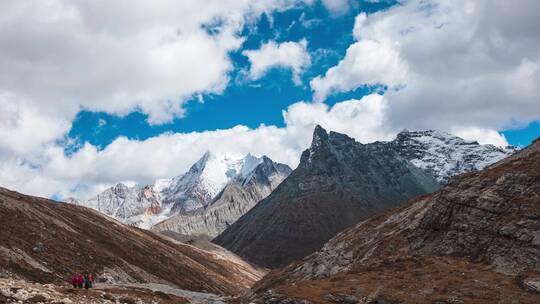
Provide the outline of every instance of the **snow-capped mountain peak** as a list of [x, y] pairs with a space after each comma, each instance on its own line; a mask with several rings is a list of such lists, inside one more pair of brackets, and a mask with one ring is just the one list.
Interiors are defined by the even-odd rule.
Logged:
[[195, 210], [205, 206], [230, 182], [235, 181], [242, 183], [264, 159], [249, 154], [244, 155], [229, 153], [222, 153], [220, 154], [207, 151], [190, 169], [187, 173], [174, 178], [170, 182], [160, 181], [160, 185], [168, 185], [165, 187], [158, 186], [161, 190], [161, 195], [164, 199], [164, 203], [174, 203], [173, 211], [187, 212]]
[[[121, 183], [114, 185], [87, 201], [79, 202], [73, 199], [68, 202], [84, 205], [102, 212], [129, 224], [147, 228], [176, 214], [186, 214], [203, 208], [212, 203], [228, 184], [232, 183], [240, 187], [253, 187], [257, 185], [262, 188], [257, 190], [262, 194], [266, 195], [280, 183], [291, 171], [288, 166], [274, 162], [266, 156], [258, 157], [251, 154], [244, 155], [232, 153], [215, 153], [207, 150], [198, 161], [193, 164], [187, 172], [171, 179], [158, 179], [151, 185], [130, 187]], [[268, 182], [260, 185], [262, 179]], [[253, 202], [248, 202], [250, 207]], [[251, 195], [253, 199], [257, 196]]]
[[190, 169], [187, 173], [177, 177], [176, 179], [180, 179], [187, 175], [194, 176], [205, 179], [212, 182], [214, 184], [221, 185], [235, 179], [244, 179], [263, 161], [262, 157], [256, 157], [249, 153], [246, 155], [231, 153], [216, 153], [207, 151]]
[[481, 170], [487, 166], [504, 158], [515, 152], [517, 149], [511, 146], [505, 147], [498, 147], [490, 144], [482, 145], [475, 141], [469, 141], [448, 133], [434, 130], [420, 131], [415, 131], [403, 130], [397, 135], [395, 140], [386, 143], [398, 151], [401, 156], [409, 160], [416, 166], [432, 174], [440, 184], [446, 184], [451, 177], [466, 172]]
[[253, 154], [248, 153], [242, 160], [242, 164], [239, 171], [237, 173], [235, 178], [238, 179], [243, 182], [244, 181], [250, 177], [253, 172], [259, 164], [263, 163], [264, 159], [264, 155], [263, 157], [258, 157], [251, 155]]
[[160, 194], [166, 189], [170, 187], [172, 180], [173, 179], [157, 179], [152, 186], [154, 190], [154, 192]]
[[256, 157], [250, 154], [244, 155], [228, 153], [221, 154], [209, 153], [209, 155], [205, 168], [202, 172], [201, 177], [214, 185], [220, 192], [228, 182], [237, 180], [242, 181], [254, 170], [256, 166], [262, 162], [262, 158]]

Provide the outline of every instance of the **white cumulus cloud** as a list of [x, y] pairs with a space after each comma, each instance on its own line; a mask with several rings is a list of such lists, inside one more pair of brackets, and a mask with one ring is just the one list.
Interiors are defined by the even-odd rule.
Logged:
[[187, 0], [179, 1], [93, 1], [35, 0], [25, 1], [8, 0], [0, 2], [0, 67], [0, 93], [15, 95], [30, 101], [37, 111], [54, 108], [67, 119], [71, 119], [80, 108], [122, 115], [137, 109], [149, 115], [149, 122], [157, 125], [183, 115], [182, 105], [186, 100], [199, 93], [221, 93], [228, 84], [228, 73], [233, 67], [228, 53], [240, 47], [244, 39], [239, 34], [242, 27], [262, 14], [291, 7], [303, 1], [292, 0], [270, 1], [244, 1], [230, 0], [208, 1]]
[[248, 73], [249, 79], [256, 80], [260, 78], [269, 70], [273, 68], [291, 68], [293, 80], [295, 84], [300, 85], [302, 81], [300, 77], [304, 70], [310, 66], [311, 62], [311, 57], [307, 49], [307, 41], [304, 39], [298, 42], [288, 41], [290, 42], [277, 43], [273, 41], [263, 44], [258, 50], [247, 50], [242, 52], [248, 59], [250, 63], [250, 68]]
[[407, 70], [407, 64], [401, 60], [398, 52], [376, 41], [370, 40], [355, 43], [347, 49], [346, 57], [339, 62], [337, 66], [330, 68], [323, 77], [316, 77], [311, 82], [311, 86], [314, 90], [314, 99], [317, 101], [323, 101], [327, 96], [333, 92], [342, 92], [351, 90], [364, 85], [374, 85], [385, 84], [393, 88], [398, 87], [403, 84], [406, 78]]
[[336, 15], [340, 15], [346, 13], [350, 7], [349, 2], [349, 0], [322, 0], [323, 5], [327, 8], [330, 13]]

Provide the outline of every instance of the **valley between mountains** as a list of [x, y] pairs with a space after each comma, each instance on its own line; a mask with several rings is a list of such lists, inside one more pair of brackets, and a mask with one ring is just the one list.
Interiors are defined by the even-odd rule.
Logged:
[[[298, 166], [293, 169], [264, 156], [205, 153], [187, 172], [146, 185], [114, 185], [89, 199], [57, 202], [0, 188], [0, 303], [432, 303], [540, 303], [540, 140], [523, 149], [478, 144], [440, 131], [402, 131], [392, 141], [363, 144], [348, 136], [316, 126], [312, 142], [302, 154]], [[73, 272], [92, 271], [98, 280], [95, 288], [88, 291], [72, 289], [66, 283]]]

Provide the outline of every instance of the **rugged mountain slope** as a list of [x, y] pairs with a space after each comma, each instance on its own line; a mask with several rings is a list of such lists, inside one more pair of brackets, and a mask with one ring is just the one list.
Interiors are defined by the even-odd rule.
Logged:
[[259, 298], [269, 297], [265, 292], [270, 289], [290, 296], [306, 298], [321, 303], [333, 293], [347, 293], [357, 298], [367, 297], [371, 294], [388, 302], [431, 303], [437, 300], [447, 303], [540, 303], [540, 140], [536, 140], [531, 146], [482, 171], [462, 175], [438, 192], [422, 197], [382, 215], [365, 221], [341, 233], [331, 240], [319, 251], [299, 262], [269, 275], [255, 288]]
[[265, 199], [260, 202], [213, 241], [256, 264], [267, 267], [281, 266], [315, 251], [338, 232], [362, 220], [415, 196], [436, 190], [439, 186], [434, 179], [398, 155], [395, 151], [380, 143], [364, 145], [345, 135], [333, 132], [328, 133], [318, 125], [315, 130], [311, 147], [303, 153], [298, 167]]
[[[265, 156], [259, 158], [249, 154], [245, 156], [222, 154], [216, 154], [207, 152], [186, 173], [174, 178], [157, 180], [153, 185], [141, 187], [137, 186], [129, 187], [119, 184], [106, 190], [87, 201], [70, 200], [70, 202], [95, 209], [130, 225], [148, 229], [155, 224], [178, 214], [188, 215], [187, 219], [194, 224], [168, 225], [167, 228], [183, 233], [193, 230], [197, 232], [214, 234], [242, 214], [237, 214], [239, 210], [245, 212], [255, 203], [267, 195], [290, 173], [291, 169], [286, 165], [275, 163]], [[202, 218], [197, 216], [191, 220], [192, 214], [204, 214], [204, 208], [216, 201], [225, 187], [239, 188], [238, 197], [229, 195], [230, 199], [244, 200], [234, 206], [222, 206], [232, 211], [214, 211], [208, 220], [215, 222], [215, 225], [209, 224], [204, 227], [197, 224]]]
[[73, 203], [94, 209], [129, 224], [137, 226], [148, 227], [154, 222], [157, 222], [160, 218], [152, 219], [163, 211], [160, 196], [154, 187], [150, 186], [140, 187], [136, 186], [130, 187], [120, 183], [112, 187], [84, 202], [73, 200], [67, 202]]
[[42, 282], [64, 283], [71, 274], [77, 271], [92, 271], [101, 279], [123, 282], [148, 282], [169, 284], [184, 289], [224, 294], [235, 294], [250, 286], [260, 275], [258, 271], [237, 259], [229, 259], [217, 254], [201, 250], [189, 245], [177, 243], [171, 239], [143, 230], [127, 226], [105, 216], [94, 210], [70, 204], [63, 204], [35, 197], [28, 196], [0, 188], [0, 222], [2, 226], [0, 230], [0, 273], [8, 273], [31, 281]]
[[504, 148], [491, 145], [481, 145], [474, 141], [467, 141], [448, 133], [430, 130], [426, 131], [410, 131], [404, 130], [398, 134], [394, 140], [386, 143], [389, 148], [393, 149], [404, 158], [410, 161], [416, 166], [423, 169], [436, 178], [439, 183], [446, 184], [451, 177], [467, 172], [480, 170], [487, 166], [508, 156], [515, 152], [515, 148], [511, 146]]
[[153, 231], [172, 231], [188, 235], [206, 235], [214, 237], [225, 230], [225, 229], [253, 207], [256, 203], [270, 194], [292, 171], [288, 166], [274, 162], [266, 156], [262, 156], [262, 160], [249, 175], [237, 181], [228, 183], [225, 187], [214, 199], [208, 206], [187, 214], [180, 214], [172, 217], [152, 227]]

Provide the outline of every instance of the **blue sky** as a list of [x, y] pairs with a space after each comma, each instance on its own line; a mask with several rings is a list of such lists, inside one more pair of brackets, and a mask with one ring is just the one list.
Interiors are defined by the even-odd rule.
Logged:
[[[262, 124], [284, 127], [282, 111], [295, 102], [302, 100], [308, 101], [312, 100], [312, 93], [308, 80], [323, 73], [327, 69], [337, 64], [343, 57], [348, 47], [353, 41], [351, 29], [354, 24], [354, 19], [360, 11], [370, 13], [390, 7], [395, 4], [391, 1], [375, 3], [361, 1], [353, 5], [346, 13], [335, 16], [320, 3], [308, 8], [299, 8], [262, 16], [255, 26], [246, 26], [242, 33], [247, 37], [241, 49], [230, 54], [235, 67], [229, 74], [233, 81], [222, 94], [214, 94], [204, 95], [204, 103], [195, 98], [191, 99], [185, 106], [186, 112], [184, 116], [164, 125], [154, 126], [147, 123], [147, 115], [140, 112], [134, 112], [124, 116], [111, 115], [103, 112], [80, 111], [77, 116], [69, 133], [69, 137], [81, 142], [89, 142], [100, 147], [105, 147], [120, 135], [135, 139], [145, 139], [166, 132], [185, 132], [226, 129], [239, 124], [254, 128]], [[257, 49], [264, 43], [272, 40], [277, 42], [296, 41], [304, 38], [309, 41], [308, 49], [314, 55], [313, 64], [302, 76], [304, 83], [298, 87], [291, 80], [291, 70], [274, 68], [259, 80], [252, 82], [238, 80], [240, 70], [249, 68], [249, 61], [240, 53], [246, 49]], [[534, 122], [529, 125], [521, 128], [499, 131], [506, 136], [509, 143], [523, 148], [540, 135], [539, 122]], [[373, 89], [360, 88], [351, 92], [332, 96], [324, 102], [331, 105], [340, 100], [359, 98], [374, 91]], [[302, 21], [311, 23], [308, 29], [302, 25]]]
[[[352, 29], [356, 15], [360, 12], [373, 12], [387, 8], [393, 5], [391, 1], [378, 3], [358, 2], [345, 13], [337, 15], [331, 14], [320, 2], [308, 8], [300, 8], [275, 13], [270, 16], [264, 15], [253, 25], [246, 26], [242, 34], [248, 37], [240, 49], [230, 54], [235, 67], [229, 74], [232, 80], [230, 84], [222, 94], [206, 94], [202, 103], [195, 97], [185, 105], [186, 115], [164, 125], [154, 126], [147, 123], [145, 114], [136, 112], [123, 116], [111, 115], [104, 112], [81, 111], [77, 116], [69, 133], [70, 138], [104, 147], [120, 136], [124, 136], [135, 139], [145, 139], [166, 132], [186, 132], [225, 129], [239, 124], [254, 128], [262, 124], [284, 127], [282, 111], [295, 102], [312, 100], [312, 91], [309, 85], [309, 79], [321, 74], [330, 67], [335, 65], [343, 57], [348, 46], [353, 42]], [[309, 42], [308, 49], [313, 55], [313, 65], [302, 75], [303, 85], [297, 86], [291, 80], [291, 71], [287, 69], [275, 68], [271, 70], [262, 78], [253, 82], [247, 82], [240, 79], [239, 71], [250, 68], [246, 57], [241, 54], [244, 49], [258, 49], [262, 44], [271, 40], [278, 42], [297, 41], [306, 38]], [[361, 88], [345, 94], [338, 94], [325, 101], [329, 105], [348, 98], [360, 98], [374, 90]], [[307, 29], [302, 22], [312, 23]]]
[[188, 0], [171, 3], [164, 1], [132, 1], [128, 8], [120, 2], [93, 2], [75, 3], [62, 0], [36, 1], [26, 6], [14, 0], [0, 2], [0, 108], [0, 185], [28, 193], [58, 198], [70, 196], [86, 197], [118, 182], [147, 183], [182, 173], [207, 150], [227, 153], [265, 155], [294, 167], [301, 153], [309, 144], [313, 127], [318, 123], [329, 129], [348, 134], [361, 142], [392, 139], [401, 129], [437, 129], [483, 143], [524, 147], [540, 134], [540, 53], [539, 19], [533, 12], [540, 10], [540, 2], [529, 2], [527, 6], [516, 6], [502, 0], [454, 0], [359, 1], [349, 0], [217, 1], [210, 4], [196, 0]]
[[532, 141], [540, 136], [540, 123], [537, 121], [531, 123], [527, 126], [523, 128], [516, 129], [504, 130], [501, 133], [505, 136], [509, 143], [515, 146], [520, 147], [525, 147], [531, 143]]

